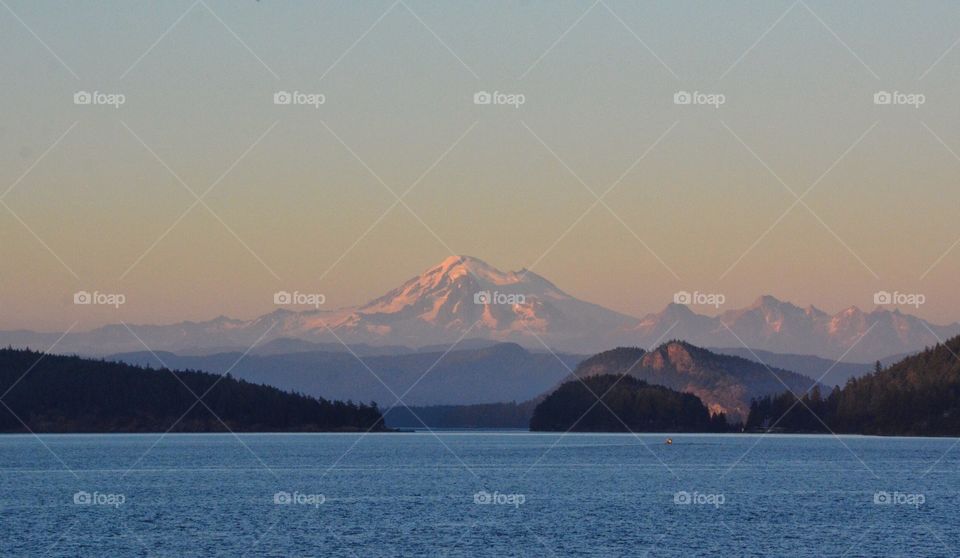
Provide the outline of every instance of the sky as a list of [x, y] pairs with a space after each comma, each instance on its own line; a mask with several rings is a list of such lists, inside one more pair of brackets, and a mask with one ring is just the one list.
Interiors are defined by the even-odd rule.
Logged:
[[[924, 294], [924, 305], [902, 309], [940, 323], [958, 321], [960, 126], [960, 7], [951, 2], [623, 2], [618, 0], [481, 2], [284, 2], [274, 1], [65, 2], [3, 0], [0, 11], [0, 329], [86, 329], [107, 323], [166, 323], [225, 315], [247, 319], [273, 310], [272, 292], [281, 290], [323, 293], [330, 308], [367, 302], [454, 253], [473, 255], [503, 270], [530, 268], [572, 295], [636, 316], [660, 310], [680, 290], [724, 294], [727, 308], [748, 304], [763, 293], [833, 312], [852, 305], [871, 310], [876, 291]], [[73, 294], [80, 290], [124, 294], [121, 307], [74, 305]], [[274, 104], [274, 94], [299, 92], [298, 101], [323, 99], [323, 104]], [[97, 92], [103, 104], [75, 104], [76, 92]], [[475, 104], [477, 92], [498, 92], [501, 103]], [[712, 104], [676, 104], [684, 91]], [[891, 104], [876, 104], [877, 92], [899, 93]]]

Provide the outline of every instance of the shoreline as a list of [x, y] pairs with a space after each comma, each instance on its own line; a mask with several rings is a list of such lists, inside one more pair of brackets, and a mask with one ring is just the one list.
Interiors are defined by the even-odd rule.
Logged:
[[476, 436], [486, 435], [505, 436], [565, 436], [656, 437], [688, 438], [701, 437], [717, 438], [722, 437], [737, 437], [746, 438], [763, 437], [786, 438], [863, 438], [916, 440], [923, 439], [938, 440], [959, 439], [960, 435], [896, 435], [841, 433], [793, 433], [727, 432], [723, 433], [709, 432], [698, 433], [692, 432], [594, 432], [533, 431], [520, 429], [418, 429], [397, 428], [393, 429], [365, 431], [359, 430], [313, 431], [243, 431], [171, 432], [165, 433], [161, 431], [109, 432], [0, 432], [0, 439], [18, 437], [54, 437], [58, 436], [81, 437], [124, 436], [153, 436], [157, 435], [174, 436], [240, 436], [244, 435], [255, 436], [261, 435], [280, 436], [340, 435], [391, 435], [399, 434], [445, 436], [465, 435]]

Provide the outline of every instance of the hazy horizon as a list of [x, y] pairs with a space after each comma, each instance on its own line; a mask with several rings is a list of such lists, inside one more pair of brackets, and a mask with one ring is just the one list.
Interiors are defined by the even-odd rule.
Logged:
[[[814, 303], [801, 303], [778, 296], [773, 293], [760, 293], [751, 299], [732, 303], [726, 300], [718, 306], [710, 304], [681, 304], [689, 307], [692, 312], [706, 316], [718, 316], [727, 311], [739, 309], [756, 304], [764, 297], [772, 297], [782, 302], [802, 308], [813, 307], [830, 315], [835, 315], [854, 306], [867, 313], [877, 310], [899, 311], [904, 314], [920, 316], [919, 307], [907, 305], [880, 305], [871, 303], [863, 305], [851, 304], [838, 308], [827, 308]], [[279, 310], [298, 312], [309, 312], [315, 309], [303, 305], [283, 306], [279, 307], [272, 303], [266, 311], [249, 315], [232, 315], [224, 312], [198, 319], [143, 323], [124, 322], [131, 326], [140, 325], [170, 325], [186, 321], [199, 322], [212, 321], [223, 317], [240, 320], [251, 320]], [[613, 308], [607, 308], [634, 318], [640, 319], [647, 315], [659, 313], [672, 304], [676, 304], [672, 293], [669, 300], [664, 300], [660, 306], [648, 309], [639, 314], [632, 314]], [[334, 312], [341, 309], [359, 307], [387, 293], [371, 293], [371, 294], [359, 304], [344, 306], [325, 305], [315, 310]], [[126, 300], [119, 308], [108, 307], [102, 311], [106, 316], [113, 315], [117, 321], [112, 322], [108, 321], [100, 325], [115, 325], [120, 322], [121, 317], [116, 314], [127, 304]], [[78, 332], [97, 328], [101, 326], [81, 327], [78, 320], [73, 331]], [[932, 321], [938, 325], [949, 325], [960, 322], [960, 319], [949, 322], [939, 323]], [[522, 273], [522, 269], [503, 269], [500, 271]], [[402, 282], [420, 277], [420, 275], [413, 275]], [[473, 255], [459, 255], [483, 260]], [[564, 290], [562, 285], [556, 285], [559, 289]], [[597, 304], [593, 301], [584, 299], [584, 301]], [[566, 292], [576, 298], [575, 294]], [[532, 338], [529, 342], [536, 344]]]
[[[324, 293], [328, 310], [366, 303], [453, 254], [471, 254], [502, 270], [532, 269], [571, 295], [635, 317], [661, 310], [678, 290], [724, 293], [727, 308], [745, 306], [763, 294], [832, 313], [852, 305], [870, 311], [875, 291], [922, 293], [926, 303], [900, 310], [942, 324], [960, 321], [955, 279], [960, 271], [957, 172], [960, 167], [960, 111], [954, 92], [960, 84], [959, 12], [948, 2], [918, 4], [849, 2], [669, 3], [639, 6], [624, 2], [472, 3], [449, 6], [424, 2], [308, 3], [185, 1], [139, 7], [125, 2], [72, 5], [9, 0], [0, 10], [4, 115], [0, 125], [0, 255], [9, 263], [0, 270], [0, 329], [84, 330], [116, 322], [160, 324], [225, 316], [247, 319], [275, 310], [271, 294], [281, 289]], [[125, 294], [121, 308], [72, 304], [80, 290]], [[720, 107], [675, 104], [674, 95], [681, 91], [724, 95]], [[73, 103], [80, 91], [124, 94], [120, 107]], [[922, 106], [874, 104], [877, 92], [922, 93]], [[325, 95], [319, 106], [273, 104], [278, 91]], [[476, 92], [523, 94], [522, 106], [474, 104]]]

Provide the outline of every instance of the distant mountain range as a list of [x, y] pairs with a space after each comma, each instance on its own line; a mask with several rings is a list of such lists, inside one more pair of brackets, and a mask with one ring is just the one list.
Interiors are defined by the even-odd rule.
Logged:
[[377, 402], [382, 409], [394, 405], [398, 395], [409, 405], [459, 405], [521, 401], [537, 396], [567, 377], [583, 356], [563, 354], [533, 353], [516, 344], [502, 343], [484, 348], [371, 356], [354, 355], [344, 352], [299, 352], [283, 354], [250, 354], [243, 358], [240, 352], [221, 353], [210, 355], [186, 356], [165, 352], [153, 353], [146, 351], [109, 355], [107, 359], [143, 366], [196, 370], [219, 374], [228, 370], [233, 377], [327, 399]]
[[[960, 333], [960, 322], [940, 327], [910, 315], [879, 308], [867, 313], [854, 306], [832, 315], [813, 307], [801, 308], [767, 295], [745, 308], [728, 310], [716, 316], [701, 315], [682, 304], [670, 304], [662, 311], [639, 319], [572, 297], [541, 276], [527, 270], [504, 272], [470, 256], [453, 256], [365, 305], [329, 310], [294, 311], [286, 307], [248, 321], [221, 316], [206, 322], [184, 322], [167, 325], [130, 325], [136, 337], [122, 324], [104, 326], [90, 331], [70, 333], [59, 342], [54, 352], [96, 355], [142, 350], [141, 338], [152, 350], [197, 355], [246, 350], [258, 341], [274, 353], [345, 351], [341, 341], [364, 355], [415, 353], [417, 347], [438, 346], [442, 351], [461, 338], [517, 343], [541, 351], [544, 344], [563, 352], [589, 354], [614, 346], [653, 346], [665, 337], [685, 340], [702, 347], [747, 347], [758, 350], [835, 359], [843, 356], [847, 362], [870, 362], [896, 354], [911, 353]], [[61, 334], [20, 330], [0, 332], [0, 344], [46, 350]]]
[[829, 359], [843, 358], [846, 362], [870, 362], [917, 351], [960, 333], [960, 322], [941, 327], [900, 311], [878, 308], [870, 312], [865, 312], [854, 306], [832, 315], [811, 306], [801, 308], [770, 296], [763, 296], [746, 308], [728, 310], [714, 317], [696, 314], [685, 305], [669, 304], [662, 312], [644, 317], [634, 330], [640, 340], [656, 339], [669, 329], [669, 336], [685, 340], [699, 346], [750, 348], [779, 353], [820, 356]]

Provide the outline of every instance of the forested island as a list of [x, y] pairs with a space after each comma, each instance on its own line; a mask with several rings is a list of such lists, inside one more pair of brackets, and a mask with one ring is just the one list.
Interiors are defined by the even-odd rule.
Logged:
[[753, 402], [746, 426], [748, 430], [821, 433], [828, 432], [876, 435], [935, 436], [960, 436], [960, 337], [956, 337], [907, 358], [885, 369], [878, 363], [874, 372], [851, 380], [842, 388], [836, 388], [826, 395], [815, 389], [799, 398], [789, 391], [774, 397], [761, 398]]
[[173, 432], [251, 432], [384, 431], [383, 417], [375, 404], [331, 401], [283, 391], [276, 388], [209, 373], [148, 368], [71, 356], [61, 356], [9, 348], [0, 350], [0, 432], [164, 432], [171, 428]]
[[711, 415], [707, 408], [697, 396], [650, 384], [630, 376], [622, 375], [602, 374], [566, 382], [548, 396], [535, 408], [530, 423], [530, 431], [617, 432], [723, 432], [731, 430], [723, 413]]

